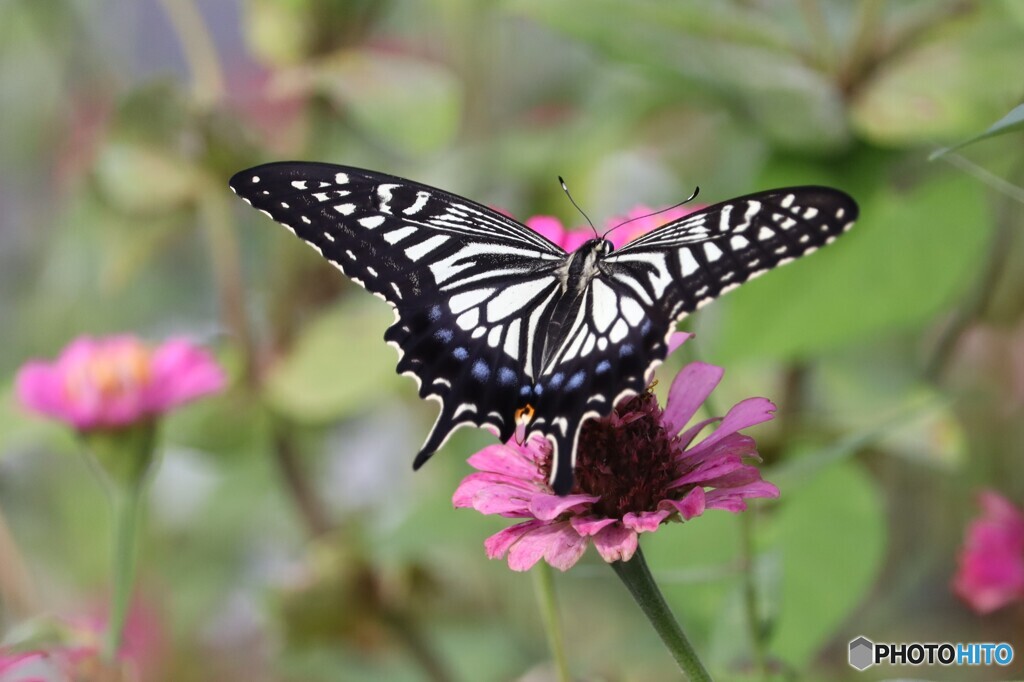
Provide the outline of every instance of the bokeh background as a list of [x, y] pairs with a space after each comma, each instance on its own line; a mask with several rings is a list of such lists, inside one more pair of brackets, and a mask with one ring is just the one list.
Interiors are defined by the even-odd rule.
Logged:
[[[409, 465], [435, 414], [415, 398], [414, 382], [394, 375], [395, 353], [380, 340], [391, 314], [286, 232], [230, 195], [226, 181], [236, 170], [270, 160], [309, 159], [368, 167], [439, 186], [525, 217], [544, 213], [581, 224], [555, 180], [564, 175], [579, 202], [598, 224], [637, 205], [676, 204], [698, 186], [708, 202], [775, 186], [809, 183], [842, 187], [862, 205], [859, 226], [823, 252], [752, 282], [683, 322], [697, 339], [681, 353], [726, 367], [719, 405], [761, 394], [780, 404], [777, 420], [754, 431], [781, 498], [740, 517], [719, 511], [646, 537], [643, 546], [656, 577], [708, 665], [723, 679], [882, 679], [907, 674], [908, 668], [854, 672], [846, 663], [846, 642], [861, 634], [877, 641], [1006, 641], [1019, 649], [1010, 669], [915, 669], [914, 675], [936, 679], [1004, 679], [1024, 675], [1024, 610], [1020, 603], [979, 616], [950, 591], [961, 543], [982, 487], [1024, 504], [1024, 211], [1024, 150], [1020, 133], [992, 138], [929, 162], [931, 151], [977, 134], [1015, 107], [1024, 95], [1024, 1], [837, 1], [390, 0], [9, 0], [0, 4], [0, 536], [0, 624], [8, 634], [33, 615], [97, 613], [109, 592], [109, 509], [70, 434], [19, 409], [12, 388], [16, 368], [30, 357], [51, 357], [74, 336], [128, 331], [156, 341], [180, 333], [209, 345], [232, 373], [232, 389], [168, 419], [142, 541], [136, 623], [149, 643], [142, 680], [546, 680], [552, 673], [531, 579], [483, 556], [482, 540], [505, 524], [449, 504], [470, 453], [491, 441], [487, 434], [462, 431], [418, 474]], [[571, 666], [580, 680], [673, 680], [674, 664], [610, 569], [590, 553], [578, 567], [556, 578]], [[659, 371], [663, 386], [685, 359], [679, 356]], [[753, 628], [744, 596], [752, 585], [757, 603]], [[768, 660], [754, 666], [753, 633]]]

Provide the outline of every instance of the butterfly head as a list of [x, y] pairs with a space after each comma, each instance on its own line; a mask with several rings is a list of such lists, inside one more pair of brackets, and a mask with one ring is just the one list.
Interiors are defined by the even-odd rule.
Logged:
[[610, 240], [602, 238], [594, 238], [583, 243], [577, 250], [594, 254], [599, 257], [603, 257], [611, 253], [615, 249], [614, 245]]

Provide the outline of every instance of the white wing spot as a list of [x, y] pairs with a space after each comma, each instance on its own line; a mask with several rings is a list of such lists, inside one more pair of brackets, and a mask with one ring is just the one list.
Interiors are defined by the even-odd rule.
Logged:
[[302, 221], [306, 224], [308, 225], [311, 224], [312, 221], [308, 218], [305, 216], [301, 216]]
[[[456, 324], [463, 330], [468, 330], [476, 327], [479, 321], [479, 308], [474, 308], [459, 316], [456, 320]], [[481, 327], [480, 329], [485, 329]]]
[[494, 327], [488, 332], [487, 339], [488, 345], [493, 348], [497, 348], [501, 341], [501, 334], [502, 328], [500, 325]]
[[411, 226], [407, 226], [387, 232], [383, 235], [384, 240], [393, 245], [417, 232], [418, 228]]
[[281, 207], [285, 209], [289, 209], [290, 207], [290, 205], [289, 204], [285, 202], [281, 202]]
[[617, 318], [618, 312], [616, 307], [617, 297], [612, 289], [598, 279], [594, 279], [591, 285], [593, 308], [592, 320], [597, 331], [604, 333]]
[[468, 309], [489, 298], [494, 292], [495, 288], [484, 288], [482, 289], [476, 289], [455, 295], [451, 297], [448, 304], [453, 314], [458, 314]]
[[765, 241], [770, 239], [774, 237], [776, 233], [771, 229], [765, 226], [762, 226], [758, 233], [757, 238], [758, 240]]
[[319, 193], [314, 193], [313, 195], [318, 201], [323, 202], [328, 200], [328, 194], [323, 192], [317, 192]]
[[260, 181], [260, 177], [258, 176], [253, 176], [251, 180], [252, 183], [254, 184], [258, 184]]
[[333, 243], [334, 241], [335, 243], [335, 237], [329, 232], [324, 232], [323, 234], [325, 238]]
[[449, 235], [438, 234], [431, 237], [416, 245], [405, 250], [406, 256], [416, 263], [424, 256], [436, 249], [449, 240]]
[[413, 215], [417, 213], [425, 207], [430, 197], [429, 193], [425, 191], [418, 191], [416, 197], [417, 195], [416, 201], [411, 205], [403, 210], [404, 215]]
[[385, 222], [384, 216], [376, 215], [378, 216], [370, 216], [358, 219], [358, 223], [362, 226], [368, 229], [375, 229]]
[[348, 174], [341, 172], [336, 174], [334, 179], [335, 183], [340, 185], [347, 184], [349, 180]]
[[514, 359], [518, 359], [519, 347], [519, 340], [520, 326], [521, 322], [519, 318], [515, 318], [509, 325], [507, 334], [505, 338], [504, 349], [505, 353]]
[[699, 270], [699, 266], [689, 248], [684, 248], [680, 250], [680, 262], [682, 269], [682, 273], [684, 277], [692, 274]]
[[620, 304], [621, 310], [628, 323], [633, 326], [638, 326], [644, 317], [644, 313], [642, 307], [633, 299], [629, 297], [623, 297]]
[[352, 214], [355, 210], [355, 205], [350, 203], [345, 204], [334, 205], [334, 210], [342, 214], [347, 216]]
[[597, 344], [598, 350], [602, 351], [606, 350], [608, 346], [608, 339], [602, 336], [598, 339]]
[[471, 337], [475, 339], [483, 336], [487, 332], [487, 328], [483, 327], [478, 327], [472, 331]]
[[627, 337], [629, 327], [623, 319], [619, 319], [612, 328], [609, 336], [612, 343], [617, 343]]
[[837, 219], [841, 219], [844, 217], [845, 213], [845, 209], [841, 207], [837, 209], [836, 214], [835, 213]]
[[293, 181], [289, 184], [293, 187], [300, 190], [304, 190], [308, 187], [306, 181]]
[[487, 304], [486, 315], [488, 322], [496, 322], [516, 313], [528, 302], [535, 298], [540, 292], [554, 281], [554, 277], [546, 277], [537, 280], [524, 282], [507, 287], [500, 292]]
[[394, 291], [398, 299], [402, 299], [402, 294], [400, 289], [396, 283], [394, 282], [390, 282], [390, 285]]
[[369, 274], [374, 277], [378, 277], [378, 272], [373, 268], [367, 265], [366, 269]]
[[704, 250], [707, 257], [710, 262], [714, 262], [718, 260], [722, 255], [722, 251], [714, 244], [710, 242], [704, 243]]
[[784, 197], [780, 203], [783, 208], [788, 208], [792, 205], [795, 200], [795, 194], [789, 194]]
[[810, 219], [815, 217], [818, 213], [818, 209], [814, 207], [808, 207], [804, 212], [803, 217], [806, 219]]
[[389, 204], [392, 198], [392, 190], [400, 185], [394, 184], [383, 184], [377, 187], [377, 193], [380, 198], [380, 205], [379, 207], [382, 212], [390, 213], [390, 206]]
[[734, 249], [740, 249], [744, 248], [749, 245], [749, 241], [744, 237], [740, 235], [734, 235], [730, 240], [730, 246]]
[[348, 257], [353, 261], [357, 260], [355, 254], [350, 250], [346, 250], [345, 252]]

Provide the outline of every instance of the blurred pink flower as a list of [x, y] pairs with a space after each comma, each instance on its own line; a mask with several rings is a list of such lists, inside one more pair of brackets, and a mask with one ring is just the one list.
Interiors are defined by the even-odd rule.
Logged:
[[[617, 249], [638, 237], [656, 228], [703, 208], [703, 205], [691, 205], [675, 207], [657, 215], [650, 215], [655, 209], [640, 205], [633, 208], [624, 216], [613, 217], [605, 224], [604, 229], [609, 230], [629, 220], [633, 220], [620, 229], [614, 230], [607, 236]], [[529, 227], [568, 252], [574, 251], [587, 241], [595, 238], [594, 232], [588, 227], [566, 229], [558, 219], [551, 216], [539, 215], [527, 219], [525, 224]]]
[[124, 642], [120, 650], [116, 667], [126, 674], [118, 676], [117, 672], [102, 660], [101, 654], [106, 618], [94, 615], [42, 620], [34, 625], [49, 634], [44, 641], [33, 644], [31, 650], [0, 649], [0, 682], [84, 682], [88, 680], [126, 679], [141, 681], [163, 679], [166, 654], [164, 647], [165, 634], [159, 618], [151, 608], [135, 603], [129, 613], [126, 625]]
[[65, 348], [55, 362], [31, 361], [23, 366], [17, 375], [17, 394], [22, 404], [33, 411], [70, 424], [82, 431], [120, 427], [155, 416], [204, 395], [221, 390], [225, 383], [224, 373], [207, 351], [181, 339], [172, 339], [153, 349], [132, 336], [115, 336], [104, 339], [81, 337]]
[[[605, 562], [628, 561], [636, 551], [639, 533], [655, 531], [663, 522], [694, 519], [708, 509], [745, 510], [745, 498], [778, 497], [778, 488], [763, 480], [753, 461], [759, 461], [754, 440], [738, 431], [773, 418], [774, 405], [765, 398], [749, 398], [735, 405], [725, 417], [702, 420], [680, 433], [722, 378], [723, 369], [696, 361], [683, 368], [673, 381], [664, 411], [650, 390], [621, 402], [607, 418], [587, 422], [580, 435], [575, 487], [567, 497], [556, 496], [547, 483], [551, 447], [545, 439], [535, 438], [520, 446], [514, 439], [505, 444], [490, 446], [471, 456], [468, 462], [479, 471], [466, 477], [452, 496], [455, 507], [471, 507], [483, 513], [527, 520], [489, 537], [484, 544], [490, 559], [507, 555], [510, 568], [523, 572], [542, 559], [564, 571], [575, 564], [591, 541]], [[718, 421], [718, 427], [695, 445], [695, 438], [706, 427]]]
[[987, 490], [981, 492], [978, 499], [982, 514], [968, 526], [959, 559], [959, 569], [954, 579], [953, 590], [977, 612], [983, 614], [994, 611], [1014, 601], [1024, 599], [1024, 513], [995, 491]]

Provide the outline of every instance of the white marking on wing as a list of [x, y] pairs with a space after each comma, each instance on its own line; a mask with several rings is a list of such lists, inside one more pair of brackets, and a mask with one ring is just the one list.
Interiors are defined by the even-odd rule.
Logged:
[[300, 190], [304, 190], [308, 187], [306, 181], [293, 181], [289, 184], [293, 187]]
[[597, 331], [603, 333], [608, 329], [618, 316], [617, 304], [617, 297], [614, 291], [599, 279], [594, 279], [591, 284], [593, 312], [592, 320]]
[[384, 240], [393, 245], [417, 232], [418, 228], [410, 226], [406, 226], [384, 233], [383, 237]]
[[413, 215], [417, 213], [425, 207], [430, 197], [430, 193], [423, 191], [419, 191], [415, 202], [403, 210], [404, 215]]
[[400, 185], [395, 184], [382, 184], [377, 187], [377, 194], [380, 199], [379, 206], [379, 211], [391, 214], [390, 203], [392, 199], [392, 191]]
[[370, 216], [359, 218], [357, 222], [362, 226], [368, 229], [375, 229], [385, 222], [384, 216], [378, 215]]
[[785, 196], [780, 203], [781, 207], [789, 208], [793, 203], [795, 199], [795, 195], [791, 193]]
[[439, 247], [451, 238], [447, 235], [439, 234], [441, 235], [434, 235], [420, 243], [405, 250], [405, 253], [412, 261], [417, 262], [424, 256]]
[[490, 347], [497, 348], [501, 342], [502, 325], [499, 325], [492, 328], [488, 333], [487, 338], [487, 342]]
[[734, 249], [738, 250], [743, 248], [749, 245], [749, 241], [744, 237], [740, 235], [734, 235], [730, 240], [730, 246]]
[[620, 318], [612, 328], [609, 337], [612, 343], [617, 343], [626, 338], [629, 328], [625, 321]]
[[642, 307], [633, 299], [629, 297], [623, 297], [620, 301], [620, 306], [622, 314], [630, 325], [634, 326], [638, 326], [644, 317], [644, 312]]
[[722, 252], [713, 242], [708, 242], [704, 244], [705, 254], [709, 262], [715, 262], [722, 256]]
[[459, 316], [456, 320], [456, 324], [463, 330], [469, 330], [476, 327], [479, 321], [479, 308], [474, 308]]
[[349, 183], [349, 177], [345, 172], [337, 172], [334, 179], [335, 183], [341, 185]]
[[514, 359], [518, 360], [519, 346], [519, 338], [521, 323], [520, 318], [515, 318], [509, 324], [503, 348], [505, 353]]
[[771, 239], [776, 235], [775, 231], [765, 226], [762, 226], [759, 231], [757, 235], [757, 239], [764, 241]]
[[354, 204], [350, 203], [334, 205], [334, 210], [346, 216], [350, 215], [354, 212], [356, 208]]
[[503, 319], [518, 312], [528, 303], [547, 287], [554, 283], [555, 277], [546, 277], [519, 283], [506, 288], [499, 292], [486, 306], [486, 318], [488, 322], [495, 322]]
[[490, 297], [495, 292], [494, 288], [473, 289], [472, 290], [452, 296], [449, 301], [449, 307], [453, 314], [458, 314], [476, 305]]
[[684, 277], [693, 274], [699, 270], [699, 265], [692, 254], [691, 250], [688, 248], [684, 248], [680, 250], [680, 263], [682, 270], [682, 274]]

